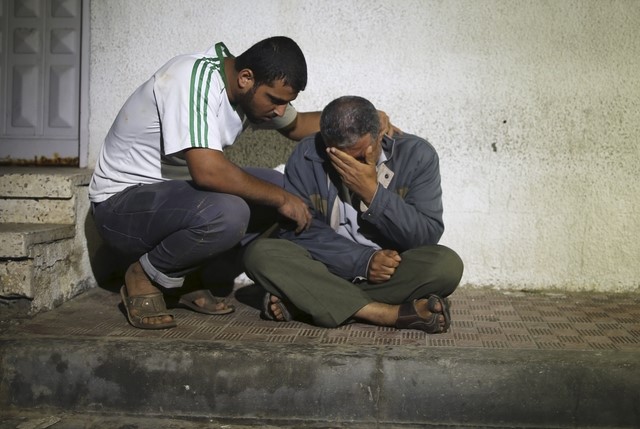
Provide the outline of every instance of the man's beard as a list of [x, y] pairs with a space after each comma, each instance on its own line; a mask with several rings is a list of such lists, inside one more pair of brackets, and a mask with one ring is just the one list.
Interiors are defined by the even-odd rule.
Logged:
[[259, 122], [263, 122], [264, 119], [256, 117], [254, 110], [253, 112], [252, 103], [257, 89], [254, 85], [250, 90], [243, 94], [238, 97], [237, 104], [240, 108], [246, 117], [249, 121], [254, 123]]

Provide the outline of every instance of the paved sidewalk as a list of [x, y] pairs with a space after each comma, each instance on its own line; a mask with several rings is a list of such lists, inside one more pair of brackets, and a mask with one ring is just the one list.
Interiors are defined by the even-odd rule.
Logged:
[[462, 287], [452, 296], [452, 328], [447, 334], [433, 335], [355, 323], [335, 329], [323, 329], [301, 322], [279, 323], [259, 319], [262, 290], [251, 285], [237, 288], [232, 299], [237, 311], [225, 316], [207, 316], [180, 309], [174, 310], [179, 327], [167, 331], [136, 330], [126, 322], [117, 292], [96, 288], [52, 311], [6, 327], [0, 335], [0, 407], [16, 410], [41, 407], [86, 413], [115, 412], [136, 415], [239, 419], [266, 424], [305, 421], [304, 426], [324, 423], [386, 427], [418, 425], [469, 427], [484, 425], [498, 427], [640, 427], [640, 294], [510, 292]]
[[128, 324], [124, 315], [120, 297], [116, 292], [99, 289], [92, 290], [53, 311], [42, 314], [18, 327], [4, 332], [2, 336], [50, 336], [68, 338], [109, 338], [172, 339], [255, 343], [260, 342], [284, 344], [402, 346], [408, 345], [425, 347], [524, 350], [640, 350], [640, 294], [609, 294], [521, 292], [506, 292], [488, 289], [460, 288], [452, 297], [452, 327], [448, 333], [433, 335], [411, 330], [399, 330], [356, 323], [333, 329], [325, 329], [301, 322], [278, 323], [259, 319], [262, 291], [254, 285], [237, 288], [232, 302], [236, 307], [236, 312], [222, 316], [209, 316], [182, 309], [174, 309], [179, 327], [174, 329], [154, 331], [135, 329]]

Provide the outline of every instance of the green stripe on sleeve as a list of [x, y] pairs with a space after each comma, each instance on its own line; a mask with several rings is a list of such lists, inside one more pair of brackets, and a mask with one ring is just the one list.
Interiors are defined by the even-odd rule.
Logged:
[[190, 86], [189, 107], [189, 128], [191, 147], [197, 147], [196, 141], [195, 116], [197, 110], [195, 106], [196, 102], [196, 95], [195, 88], [199, 66], [203, 59], [198, 59], [194, 64], [192, 71]]
[[202, 114], [203, 118], [204, 128], [204, 147], [209, 147], [208, 140], [208, 122], [207, 118], [208, 112], [208, 98], [212, 76], [215, 71], [216, 71], [216, 67], [215, 67], [210, 64], [209, 65], [207, 72], [206, 85], [204, 95], [204, 106]]
[[208, 97], [211, 84], [211, 80], [214, 74], [220, 67], [221, 61], [216, 58], [201, 58], [195, 61], [192, 71], [190, 85], [189, 108], [189, 124], [190, 142], [192, 147], [208, 147]]

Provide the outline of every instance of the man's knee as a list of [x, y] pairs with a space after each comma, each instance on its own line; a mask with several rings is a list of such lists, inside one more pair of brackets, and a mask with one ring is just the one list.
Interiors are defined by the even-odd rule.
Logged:
[[456, 252], [446, 246], [438, 245], [426, 246], [408, 251], [407, 257], [415, 260], [422, 271], [427, 266], [426, 274], [429, 278], [429, 283], [434, 284], [438, 286], [439, 293], [446, 296], [452, 293], [457, 287], [462, 277], [464, 266], [462, 260]]
[[198, 231], [203, 237], [210, 236], [214, 238], [218, 241], [228, 241], [236, 242], [240, 240], [246, 232], [250, 217], [250, 210], [248, 205], [242, 198], [231, 195], [222, 196], [217, 194], [210, 204], [203, 202], [202, 207], [196, 214], [195, 219], [200, 219], [192, 229], [194, 231]]
[[463, 274], [464, 266], [463, 262], [458, 254], [450, 248], [439, 245], [440, 250], [439, 263], [437, 264], [438, 268], [439, 280], [443, 286], [449, 288], [451, 294], [456, 289], [459, 284]]
[[266, 258], [263, 257], [265, 253], [265, 249], [268, 248], [270, 243], [265, 243], [273, 240], [265, 238], [266, 239], [259, 239], [255, 240], [248, 245], [245, 249], [243, 253], [243, 264], [248, 271], [261, 270], [263, 262]]
[[295, 244], [287, 240], [274, 238], [265, 238], [255, 240], [249, 244], [244, 252], [243, 261], [247, 270], [253, 271], [258, 270], [262, 271], [274, 266], [274, 262], [290, 252]]

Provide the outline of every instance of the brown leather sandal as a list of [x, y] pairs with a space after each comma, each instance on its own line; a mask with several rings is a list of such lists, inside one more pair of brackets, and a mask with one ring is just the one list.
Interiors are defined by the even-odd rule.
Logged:
[[[437, 295], [432, 295], [428, 297], [427, 309], [432, 313], [428, 318], [424, 318], [419, 315], [415, 305], [418, 300], [414, 300], [410, 302], [406, 302], [400, 305], [398, 316], [395, 326], [398, 329], [414, 329], [423, 331], [430, 334], [444, 333], [450, 328], [450, 318], [445, 301]], [[442, 328], [438, 319], [440, 315], [444, 315], [445, 322]], [[440, 304], [441, 311], [435, 310], [438, 303]]]
[[[168, 308], [185, 308], [200, 313], [210, 315], [223, 315], [231, 313], [235, 311], [235, 307], [229, 304], [222, 298], [215, 297], [209, 289], [201, 289], [180, 295], [179, 298], [169, 295], [165, 296]], [[202, 306], [197, 305], [195, 301], [203, 297], [206, 303]], [[220, 303], [226, 304], [223, 308], [219, 308]]]
[[[177, 326], [174, 315], [168, 312], [164, 301], [162, 293], [159, 292], [130, 297], [127, 292], [126, 286], [122, 286], [120, 290], [120, 294], [124, 305], [129, 323], [136, 328], [145, 329], [164, 329], [173, 328]], [[158, 323], [154, 324], [144, 323], [143, 318], [167, 316], [172, 316], [172, 322]], [[137, 315], [131, 315], [131, 309], [136, 309]]]

